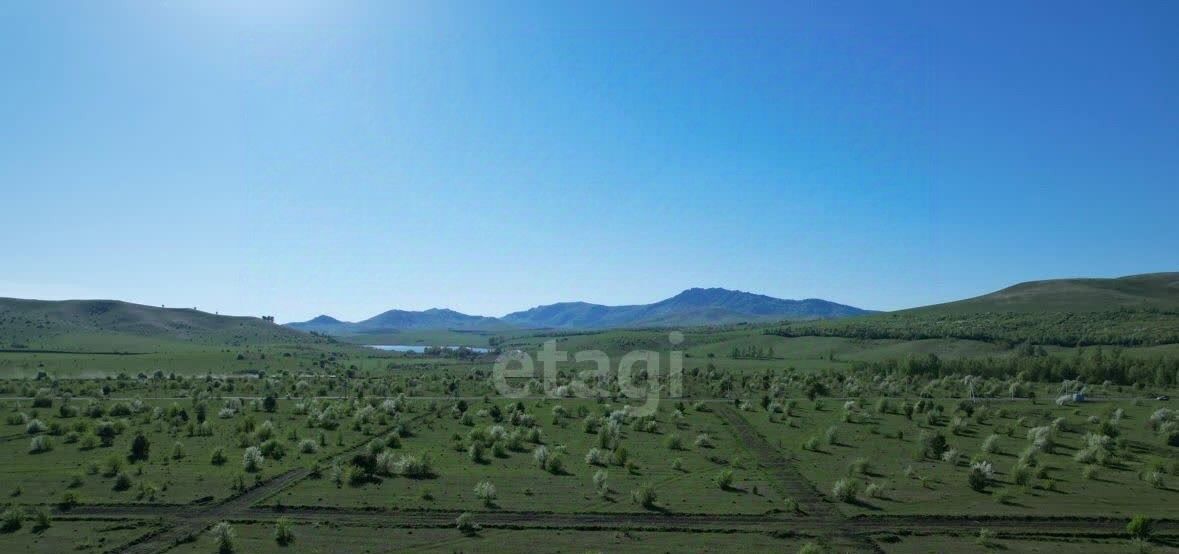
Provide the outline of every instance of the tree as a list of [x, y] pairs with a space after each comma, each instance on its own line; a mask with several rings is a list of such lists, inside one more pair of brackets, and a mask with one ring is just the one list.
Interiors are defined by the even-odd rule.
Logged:
[[267, 412], [272, 413], [276, 411], [277, 407], [277, 399], [274, 395], [269, 395], [264, 398], [263, 403], [263, 409]]
[[150, 443], [146, 436], [139, 432], [132, 441], [130, 453], [128, 458], [132, 463], [140, 461], [144, 461], [148, 460], [150, 452]]
[[112, 423], [108, 421], [104, 421], [98, 423], [95, 427], [94, 434], [98, 436], [103, 447], [108, 447], [112, 445], [117, 434], [117, 431]]

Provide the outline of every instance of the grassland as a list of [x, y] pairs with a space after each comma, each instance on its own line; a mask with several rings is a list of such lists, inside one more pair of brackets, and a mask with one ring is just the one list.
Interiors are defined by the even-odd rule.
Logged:
[[[799, 551], [838, 552], [1044, 551], [1063, 548], [1084, 552], [1167, 550], [1179, 534], [1179, 414], [1165, 397], [1179, 394], [1175, 344], [1116, 348], [1013, 344], [995, 340], [776, 335], [774, 325], [684, 329], [682, 342], [665, 329], [467, 335], [506, 350], [536, 351], [550, 339], [563, 351], [601, 350], [611, 356], [613, 370], [623, 352], [682, 350], [684, 398], [665, 398], [647, 415], [613, 382], [600, 399], [554, 396], [593, 364], [561, 363], [547, 389], [538, 381], [526, 398], [504, 398], [493, 385], [494, 353], [473, 359], [387, 353], [325, 338], [253, 335], [238, 343], [193, 330], [192, 341], [131, 332], [118, 344], [103, 329], [41, 335], [61, 351], [13, 349], [0, 353], [0, 487], [21, 526], [0, 534], [4, 552], [213, 552], [221, 520], [232, 526], [236, 552], [519, 551]], [[1135, 515], [1154, 520], [1153, 531], [1134, 543], [1125, 525]], [[451, 332], [419, 333], [415, 341], [461, 344]], [[274, 537], [279, 519], [295, 537], [284, 547]], [[139, 436], [149, 445], [147, 456], [135, 456]], [[101, 348], [113, 344], [130, 347], [124, 353]], [[650, 376], [640, 373], [637, 384], [652, 385]], [[461, 513], [473, 523], [457, 529]]]

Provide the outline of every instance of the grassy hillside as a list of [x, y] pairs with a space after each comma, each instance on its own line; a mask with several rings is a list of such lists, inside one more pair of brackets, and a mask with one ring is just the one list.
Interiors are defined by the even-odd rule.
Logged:
[[948, 338], [1008, 343], [1024, 343], [1065, 346], [1103, 345], [1144, 346], [1179, 343], [1179, 273], [1159, 273], [1111, 279], [1067, 279], [1024, 283], [972, 299], [884, 314], [826, 322], [784, 325], [770, 332], [782, 336], [833, 336], [853, 338], [914, 340]]
[[43, 301], [2, 298], [0, 302], [0, 349], [17, 350], [44, 350], [102, 352], [142, 352], [209, 347], [235, 347], [277, 344], [302, 345], [331, 343], [330, 339], [319, 337], [273, 324], [254, 317], [222, 316], [191, 309], [162, 308], [108, 300]]
[[1138, 309], [1179, 310], [1179, 272], [1136, 275], [1109, 279], [1086, 278], [1082, 279], [1061, 279], [1025, 282], [980, 297], [897, 312], [901, 314], [965, 314], [991, 312], [1039, 313], [1044, 312], [1094, 312]]

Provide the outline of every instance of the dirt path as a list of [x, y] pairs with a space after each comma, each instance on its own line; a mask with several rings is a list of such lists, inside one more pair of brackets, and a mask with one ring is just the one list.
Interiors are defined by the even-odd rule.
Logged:
[[838, 517], [839, 513], [794, 467], [780, 451], [772, 445], [745, 420], [731, 405], [721, 404], [714, 407], [716, 413], [728, 426], [740, 444], [754, 455], [758, 464], [769, 476], [773, 487], [785, 498], [789, 498], [797, 502], [805, 515], [828, 519]]
[[818, 534], [834, 537], [848, 542], [850, 548], [865, 552], [883, 552], [867, 535], [854, 533], [838, 510], [806, 480], [786, 458], [783, 453], [768, 442], [762, 434], [756, 431], [742, 415], [729, 404], [718, 404], [715, 408], [717, 415], [727, 424], [741, 445], [752, 453], [760, 466], [768, 475], [772, 484], [780, 494], [797, 502], [803, 514], [800, 518], [805, 525], [812, 525]]

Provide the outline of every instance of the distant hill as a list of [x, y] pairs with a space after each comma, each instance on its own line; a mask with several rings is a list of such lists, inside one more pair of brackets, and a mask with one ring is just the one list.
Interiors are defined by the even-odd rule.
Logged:
[[345, 322], [326, 315], [322, 315], [305, 322], [288, 323], [287, 326], [296, 329], [334, 335], [368, 334], [395, 331], [428, 329], [435, 330], [497, 330], [508, 329], [512, 326], [492, 317], [476, 316], [464, 314], [448, 309], [430, 309], [423, 311], [390, 310], [368, 319], [358, 322]]
[[211, 314], [193, 309], [162, 308], [111, 300], [84, 300], [50, 301], [0, 298], [0, 348], [13, 349], [77, 350], [81, 351], [148, 350], [165, 343], [186, 343], [206, 345], [284, 344], [326, 342], [330, 340], [280, 326], [257, 317], [228, 316]]
[[499, 331], [517, 329], [575, 329], [579, 330], [636, 327], [693, 326], [727, 324], [739, 322], [824, 319], [871, 313], [865, 310], [817, 299], [797, 300], [784, 300], [761, 295], [718, 288], [692, 288], [664, 301], [643, 305], [609, 306], [579, 302], [556, 303], [512, 313], [500, 318], [469, 315], [446, 309], [433, 309], [422, 311], [391, 310], [360, 322], [345, 322], [324, 314], [308, 321], [286, 324], [291, 328], [339, 336], [387, 333], [408, 330]]
[[1061, 279], [1021, 283], [986, 295], [954, 302], [873, 315], [818, 323], [795, 323], [784, 325], [768, 332], [783, 336], [832, 336], [862, 339], [920, 340], [925, 339], [964, 339], [1013, 344], [1023, 343], [1064, 346], [1107, 345], [1130, 346], [1179, 344], [1179, 272], [1137, 275], [1115, 278]]
[[1105, 311], [1124, 309], [1154, 309], [1179, 310], [1179, 272], [1134, 275], [1117, 278], [1072, 278], [1024, 282], [992, 293], [969, 299], [896, 312], [902, 314], [934, 313], [957, 314], [992, 312], [1071, 312], [1075, 313]]
[[834, 318], [866, 314], [872, 312], [820, 299], [787, 300], [756, 294], [719, 288], [694, 288], [686, 290], [675, 296], [652, 304], [612, 306], [575, 302], [546, 305], [506, 315], [501, 320], [522, 328], [596, 329], [612, 328], [716, 325], [742, 322]]

